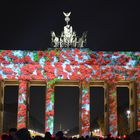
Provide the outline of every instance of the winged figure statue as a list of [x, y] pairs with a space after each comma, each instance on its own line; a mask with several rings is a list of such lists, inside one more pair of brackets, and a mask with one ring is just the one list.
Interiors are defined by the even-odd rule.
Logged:
[[64, 11], [63, 14], [64, 14], [66, 23], [67, 23], [67, 25], [70, 20], [69, 16], [71, 15], [71, 12], [65, 13]]
[[63, 15], [64, 13], [65, 17], [69, 17], [71, 13], [72, 12], [67, 13], [63, 12]]

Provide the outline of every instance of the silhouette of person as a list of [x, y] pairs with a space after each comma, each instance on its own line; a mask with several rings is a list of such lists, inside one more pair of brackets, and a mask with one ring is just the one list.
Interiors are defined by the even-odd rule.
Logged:
[[51, 140], [51, 133], [50, 132], [46, 132], [45, 135], [44, 139], [47, 140]]

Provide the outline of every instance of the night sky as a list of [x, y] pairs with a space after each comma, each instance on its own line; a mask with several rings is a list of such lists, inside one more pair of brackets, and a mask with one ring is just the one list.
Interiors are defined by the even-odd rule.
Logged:
[[135, 51], [139, 50], [139, 33], [138, 29], [139, 25], [139, 6], [135, 0], [131, 1], [130, 0], [124, 1], [115, 1], [109, 0], [97, 1], [73, 0], [61, 0], [53, 1], [55, 0], [37, 1], [39, 2], [31, 1], [19, 1], [15, 2], [10, 0], [1, 2], [0, 7], [0, 49], [5, 49], [40, 50], [44, 50], [50, 47], [50, 42], [51, 38], [50, 33], [53, 29], [59, 36], [63, 28], [64, 24], [65, 26], [64, 16], [61, 12], [65, 11], [67, 12], [72, 11], [70, 23], [79, 36], [85, 31], [88, 31], [87, 47], [93, 50], [105, 50], [109, 51], [124, 50], [131, 50]]
[[[8, 1], [4, 1], [0, 3], [0, 49], [32, 50], [45, 50], [50, 47], [51, 42], [51, 37], [50, 32], [55, 31], [57, 35], [60, 35], [62, 30], [65, 25], [64, 16], [62, 13], [63, 11], [67, 12], [72, 11], [70, 18], [71, 18], [70, 24], [77, 33], [79, 37], [84, 31], [88, 31], [87, 43], [87, 47], [95, 51], [139, 51], [139, 33], [138, 29], [139, 25], [139, 5], [135, 1], [114, 1], [110, 0], [97, 1], [90, 0], [85, 1], [77, 0], [59, 0], [55, 1], [53, 0], [33, 2], [30, 1], [26, 2], [15, 2], [10, 0]], [[67, 101], [68, 112], [75, 112], [75, 116], [78, 112], [77, 107], [78, 109], [77, 99], [78, 101], [78, 93], [77, 89], [70, 94], [73, 89], [65, 90], [67, 89], [57, 89], [56, 98], [56, 104], [59, 104], [63, 102]], [[67, 124], [65, 123], [66, 119], [62, 119], [65, 120], [62, 125], [65, 128], [71, 127], [72, 128], [77, 126], [72, 124], [69, 120]], [[13, 100], [10, 94], [6, 100], [11, 104], [16, 104], [16, 96]], [[41, 105], [39, 105], [42, 111], [43, 102], [36, 97], [32, 100], [33, 104], [35, 104], [35, 98], [37, 98]], [[69, 108], [70, 103], [64, 98], [71, 98], [71, 102], [72, 106], [76, 106], [73, 111], [70, 106]], [[65, 111], [67, 115], [67, 111], [66, 108], [60, 106], [56, 110], [57, 113], [60, 108], [62, 109], [60, 113]], [[43, 112], [39, 117], [35, 119], [42, 123], [42, 121], [38, 118], [43, 118]], [[36, 110], [34, 105], [32, 105], [33, 110], [31, 114], [34, 114]], [[97, 89], [92, 93], [96, 93], [101, 92], [101, 89]], [[77, 125], [78, 118], [74, 117], [75, 119], [74, 121], [71, 115], [72, 119]], [[41, 90], [43, 93], [44, 88], [39, 90], [35, 90], [37, 94]], [[58, 96], [61, 92], [66, 92], [67, 96], [63, 93], [62, 96]], [[96, 103], [103, 98], [95, 96], [97, 97]], [[97, 114], [101, 114], [103, 108], [102, 106], [100, 110]], [[57, 120], [54, 120], [59, 122], [60, 117], [56, 115]], [[121, 93], [126, 92], [126, 89], [122, 89]], [[55, 128], [57, 129], [59, 124], [56, 124]], [[39, 97], [43, 99], [43, 94]], [[14, 92], [14, 88], [13, 90], [8, 90]], [[92, 111], [91, 114], [95, 114]]]

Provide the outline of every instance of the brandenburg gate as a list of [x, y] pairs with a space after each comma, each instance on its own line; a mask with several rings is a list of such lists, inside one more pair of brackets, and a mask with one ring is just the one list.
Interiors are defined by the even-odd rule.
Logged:
[[45, 51], [32, 51], [10, 50], [1, 50], [0, 53], [0, 132], [4, 131], [3, 130], [3, 123], [4, 101], [4, 87], [8, 85], [18, 85], [19, 89], [18, 100], [17, 125], [18, 129], [29, 126], [29, 112], [28, 108], [29, 104], [29, 90], [30, 86], [35, 85], [35, 86], [42, 85], [46, 86], [46, 92], [45, 111], [44, 109], [45, 117], [45, 131], [50, 131], [52, 134], [54, 130], [54, 93], [55, 95], [54, 86], [75, 86], [79, 87], [80, 91], [79, 102], [80, 107], [79, 114], [79, 135], [85, 135], [89, 134], [90, 130], [90, 87], [104, 87], [104, 111], [105, 135], [110, 133], [114, 136], [117, 136], [118, 132], [117, 95], [116, 87], [129, 87], [129, 100], [130, 120], [130, 133], [140, 128], [140, 52], [113, 52], [97, 51], [93, 51], [87, 48], [83, 48], [86, 41], [86, 33], [83, 33], [82, 37], [78, 38], [72, 28], [68, 23], [70, 13], [65, 13], [65, 18], [67, 25], [65, 26], [60, 38], [56, 36], [54, 32], [52, 32], [52, 44], [54, 48], [50, 48]]

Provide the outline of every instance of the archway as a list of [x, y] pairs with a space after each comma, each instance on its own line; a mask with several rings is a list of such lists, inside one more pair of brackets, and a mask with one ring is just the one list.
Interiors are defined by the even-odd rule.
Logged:
[[78, 134], [79, 132], [79, 87], [66, 86], [62, 85], [64, 86], [55, 86], [54, 104], [54, 133], [55, 133], [60, 130], [65, 132], [65, 134], [70, 136], [71, 135]]
[[14, 86], [16, 85], [12, 86], [8, 85], [4, 87], [4, 112], [3, 116], [4, 114], [3, 125], [3, 131], [5, 132], [9, 132], [7, 131], [11, 128], [16, 128], [17, 126], [17, 114], [18, 98], [18, 86]]

